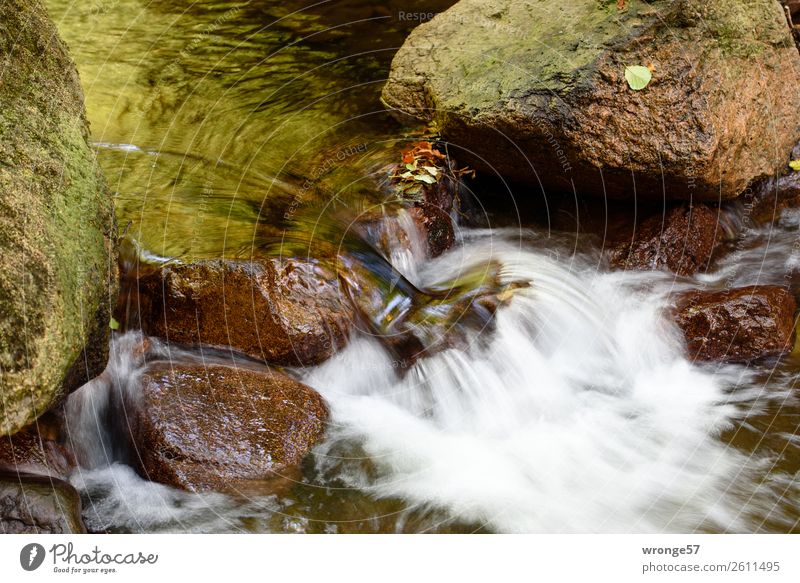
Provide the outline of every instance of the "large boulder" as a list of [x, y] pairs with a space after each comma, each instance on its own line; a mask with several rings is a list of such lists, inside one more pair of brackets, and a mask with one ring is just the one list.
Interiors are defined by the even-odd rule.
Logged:
[[103, 370], [107, 357], [110, 316], [116, 293], [115, 227], [112, 202], [87, 141], [88, 132], [78, 74], [41, 3], [36, 0], [8, 0], [0, 3], [0, 403], [0, 435], [14, 433], [52, 406], [65, 393], [81, 385]]
[[294, 365], [317, 363], [326, 359], [347, 341], [353, 311], [343, 299], [336, 279], [312, 262], [290, 259], [261, 261], [233, 261], [219, 260], [172, 264], [139, 280], [137, 288], [139, 317], [142, 329], [149, 334], [182, 344], [204, 344], [223, 347], [230, 346], [257, 359], [273, 363]]
[[163, 364], [153, 366], [143, 375], [141, 397], [134, 424], [134, 439], [143, 474], [152, 480], [193, 491], [242, 489], [261, 486], [279, 490], [295, 475], [303, 458], [323, 435], [329, 412], [320, 395], [310, 388], [278, 372], [249, 370], [240, 366]]
[[718, 291], [694, 291], [683, 295], [678, 301], [677, 322], [685, 337], [690, 359], [701, 361], [723, 361], [744, 362], [763, 357], [780, 355], [792, 349], [795, 331], [796, 300], [785, 287], [761, 285]]
[[[555, 190], [621, 198], [638, 197], [713, 200], [736, 197], [751, 180], [783, 169], [800, 130], [800, 57], [778, 0], [754, 0], [750, 2], [671, 0], [651, 1], [627, 0], [621, 10], [615, 0], [463, 0], [413, 31], [396, 56], [383, 95], [385, 104], [401, 114], [436, 123], [445, 138], [464, 149], [454, 153], [460, 160], [508, 178]], [[645, 89], [635, 92], [626, 82], [625, 71], [628, 66], [650, 67], [653, 79]]]

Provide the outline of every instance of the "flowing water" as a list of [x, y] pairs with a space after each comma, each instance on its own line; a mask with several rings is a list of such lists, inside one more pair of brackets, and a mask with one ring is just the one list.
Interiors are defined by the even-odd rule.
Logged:
[[[709, 274], [685, 279], [662, 273], [610, 272], [605, 268], [598, 239], [575, 230], [557, 231], [494, 215], [490, 228], [461, 227], [455, 249], [432, 261], [425, 258], [425, 244], [406, 217], [398, 217], [412, 244], [388, 250], [388, 257], [416, 288], [429, 289], [496, 265], [501, 286], [517, 284], [489, 327], [464, 327], [460, 342], [402, 367], [374, 337], [360, 335], [323, 365], [289, 371], [324, 395], [333, 413], [327, 436], [304, 464], [302, 480], [286, 495], [260, 497], [186, 493], [141, 479], [126, 463], [126, 451], [117, 438], [144, 366], [138, 331], [116, 336], [107, 372], [72, 395], [67, 407], [68, 429], [82, 460], [72, 479], [83, 495], [88, 528], [98, 531], [413, 532], [786, 532], [799, 530], [800, 402], [795, 384], [800, 358], [796, 353], [754, 365], [694, 365], [684, 358], [679, 334], [667, 313], [675, 293], [690, 288], [787, 282], [797, 291], [799, 214], [786, 211], [775, 228], [752, 226], [742, 208], [730, 211], [744, 224], [744, 236]], [[312, 200], [326, 206], [373, 199], [376, 175], [395, 158], [406, 129], [385, 116], [377, 98], [392, 55], [414, 23], [398, 19], [399, 11], [436, 11], [451, 2], [266, 2], [245, 3], [126, 0], [83, 3], [49, 0], [50, 8], [79, 65], [99, 158], [115, 193], [120, 221], [148, 254], [167, 257], [249, 257], [262, 252], [286, 211]], [[202, 355], [154, 343], [151, 358], [195, 362]], [[509, 196], [486, 185], [482, 201]], [[241, 366], [263, 366], [243, 359]]]

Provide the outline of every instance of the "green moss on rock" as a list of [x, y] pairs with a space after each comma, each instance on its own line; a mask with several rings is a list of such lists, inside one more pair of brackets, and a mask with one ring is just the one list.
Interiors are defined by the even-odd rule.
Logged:
[[0, 434], [15, 432], [52, 406], [65, 392], [81, 385], [102, 370], [107, 356], [108, 321], [116, 293], [115, 226], [112, 202], [89, 145], [82, 93], [77, 72], [41, 3], [33, 0], [8, 0], [0, 4], [0, 398]]
[[[383, 101], [396, 111], [436, 123], [445, 138], [465, 149], [464, 161], [482, 170], [551, 190], [620, 198], [636, 197], [715, 200], [736, 197], [753, 179], [784, 170], [790, 150], [800, 136], [800, 59], [778, 0], [731, 1], [727, 0], [626, 0], [624, 10], [605, 0], [464, 0], [413, 31], [395, 57]], [[632, 92], [624, 80], [624, 69], [632, 64], [653, 67], [653, 80], [644, 91]]]

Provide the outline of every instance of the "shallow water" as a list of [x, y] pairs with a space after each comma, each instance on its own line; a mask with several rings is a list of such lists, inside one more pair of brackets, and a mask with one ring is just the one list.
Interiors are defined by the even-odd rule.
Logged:
[[[435, 261], [424, 260], [421, 245], [390, 250], [390, 260], [418, 287], [457, 278], [472, 266], [500, 262], [504, 281], [530, 281], [498, 313], [495, 329], [469, 332], [467, 344], [418, 361], [405, 375], [377, 342], [361, 335], [326, 364], [292, 372], [322, 393], [333, 410], [329, 436], [304, 466], [303, 481], [282, 499], [189, 494], [142, 480], [128, 465], [110, 427], [125, 424], [118, 394], [136, 390], [135, 333], [116, 338], [107, 375], [72, 395], [68, 409], [71, 433], [84, 457], [72, 480], [83, 494], [87, 526], [96, 531], [445, 532], [786, 532], [799, 530], [800, 402], [795, 384], [800, 354], [752, 365], [696, 366], [685, 360], [677, 333], [666, 314], [673, 293], [690, 287], [785, 283], [797, 290], [799, 216], [788, 211], [774, 228], [748, 226], [743, 209], [737, 209], [747, 231], [710, 274], [685, 279], [658, 273], [609, 273], [598, 252], [604, 242], [578, 233], [522, 228], [517, 220], [504, 220], [489, 229], [461, 228], [458, 247]], [[414, 23], [398, 20], [397, 12], [443, 8], [452, 2], [291, 2], [150, 2], [135, 0], [84, 3], [47, 0], [80, 68], [100, 162], [114, 191], [121, 225], [151, 254], [172, 257], [248, 257], [258, 254], [288, 208], [309, 200], [340, 204], [373, 197], [376, 173], [394, 158], [406, 130], [384, 114], [377, 97], [392, 55]], [[172, 353], [174, 359], [194, 358], [191, 353]]]
[[377, 5], [365, 0], [280, 2], [257, 0], [251, 2], [112, 0], [77, 1], [50, 0], [46, 3], [78, 65], [86, 95], [87, 110], [100, 161], [115, 196], [120, 222], [152, 254], [187, 257], [250, 256], [260, 237], [274, 233], [272, 227], [288, 208], [325, 192], [327, 196], [370, 195], [373, 173], [393, 160], [395, 143], [402, 138], [402, 130], [385, 112], [378, 99], [392, 56], [414, 24], [399, 17], [402, 11], [437, 11], [454, 2], [395, 1]]

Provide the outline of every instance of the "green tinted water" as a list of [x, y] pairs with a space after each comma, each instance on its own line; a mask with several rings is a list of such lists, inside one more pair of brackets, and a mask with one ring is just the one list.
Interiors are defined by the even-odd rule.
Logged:
[[389, 2], [379, 5], [363, 0], [340, 2], [252, 2], [115, 0], [84, 2], [48, 0], [48, 6], [77, 63], [85, 90], [88, 116], [101, 165], [114, 192], [120, 224], [152, 254], [195, 258], [248, 256], [261, 237], [271, 234], [285, 211], [315, 198], [371, 193], [371, 175], [397, 155], [392, 146], [403, 131], [385, 112], [378, 99], [393, 54], [415, 23], [402, 19], [401, 11], [442, 9], [453, 2]]

